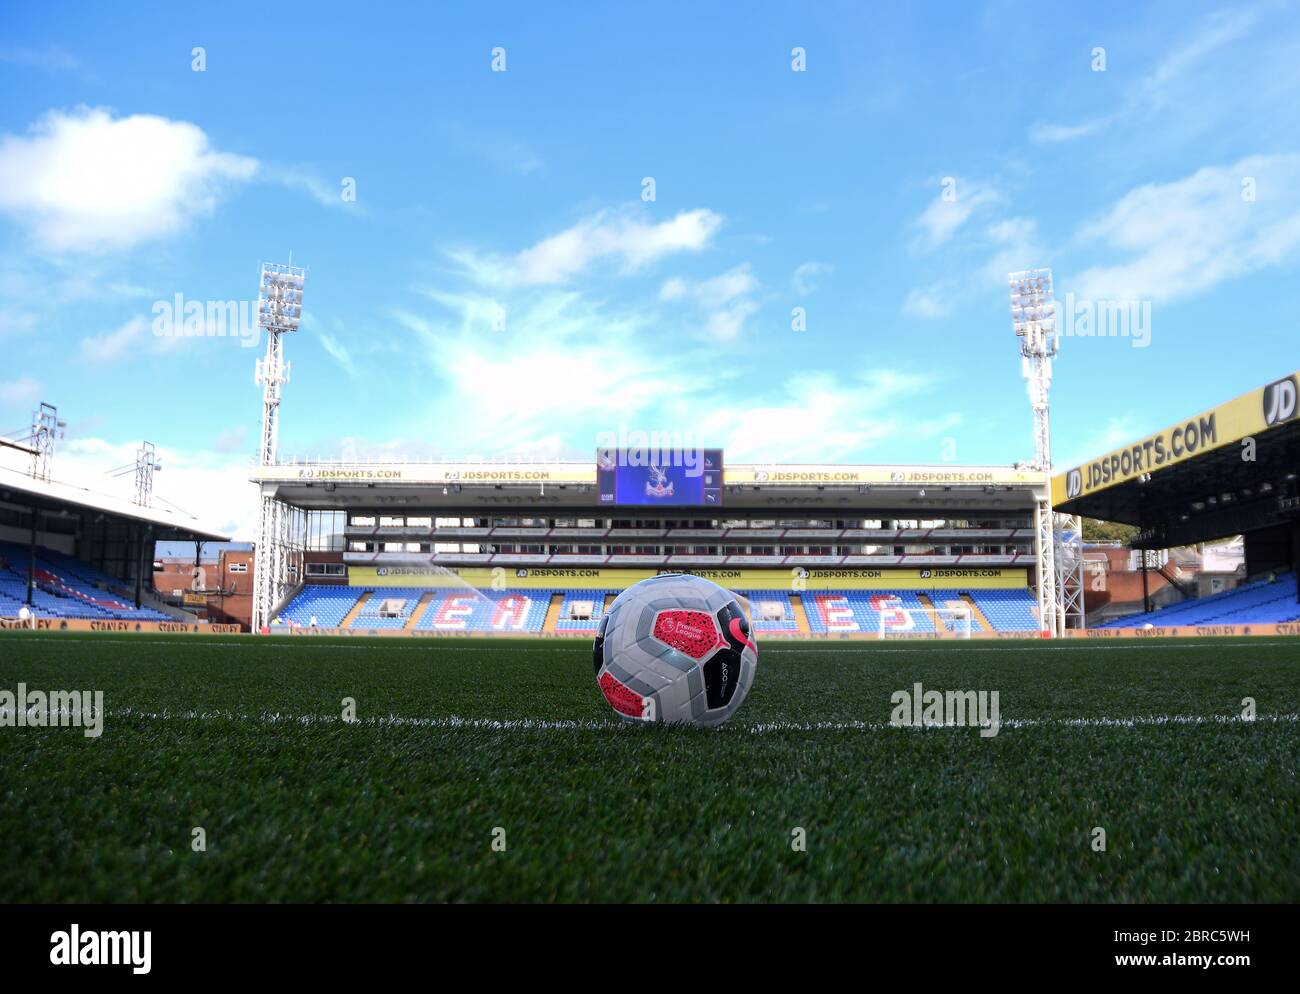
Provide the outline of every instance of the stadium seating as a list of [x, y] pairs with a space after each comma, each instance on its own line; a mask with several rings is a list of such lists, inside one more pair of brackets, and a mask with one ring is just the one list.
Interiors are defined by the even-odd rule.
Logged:
[[892, 633], [935, 633], [934, 624], [922, 605], [917, 591], [907, 590], [857, 591], [807, 591], [801, 594], [810, 629], [814, 635], [859, 633], [878, 634], [882, 626], [882, 616], [887, 616], [888, 631]]
[[1216, 624], [1280, 623], [1300, 620], [1300, 605], [1297, 601], [1297, 583], [1295, 573], [1283, 573], [1270, 578], [1263, 578], [1223, 593], [1185, 601], [1153, 612], [1132, 615], [1102, 624], [1102, 628], [1131, 628], [1149, 625], [1164, 627]]
[[[754, 591], [738, 591], [741, 595], [749, 600], [752, 614], [751, 624], [754, 632], [759, 635], [765, 632], [793, 632], [798, 631], [789, 594], [784, 591], [756, 590]], [[760, 606], [765, 602], [776, 602], [782, 606], [782, 620], [766, 619], [760, 617], [762, 612]]]
[[[102, 588], [109, 586], [121, 586], [123, 582], [67, 554], [39, 547], [36, 556], [35, 583], [33, 591], [32, 612], [38, 618], [66, 619], [160, 621], [173, 620], [170, 616], [148, 607], [137, 608], [128, 601]], [[25, 602], [30, 555], [29, 548], [7, 542], [0, 542], [0, 616], [14, 617]]]
[[468, 588], [438, 589], [414, 628], [421, 630], [473, 633], [541, 633], [552, 592], [548, 590], [508, 591], [476, 590]]
[[305, 585], [289, 604], [280, 613], [280, 618], [291, 625], [309, 626], [312, 616], [316, 618], [318, 626], [324, 628], [341, 628], [343, 621], [364, 591], [353, 587], [318, 585]]
[[[473, 633], [516, 632], [526, 634], [541, 632], [552, 593], [548, 590], [512, 591], [475, 590], [470, 588], [433, 589], [402, 587], [398, 588], [368, 588], [373, 594], [347, 627], [355, 629], [402, 629], [406, 627], [421, 599], [429, 595], [428, 603], [413, 626], [413, 630]], [[279, 615], [284, 621], [293, 625], [308, 626], [314, 615], [318, 628], [339, 628], [366, 590], [357, 587], [305, 585]], [[379, 617], [380, 603], [389, 598], [400, 598], [406, 601], [399, 617]]]
[[1029, 589], [1008, 590], [973, 590], [969, 592], [971, 598], [990, 623], [995, 631], [1016, 632], [1038, 632], [1041, 626], [1036, 614], [1037, 601]]
[[[564, 597], [555, 627], [555, 631], [590, 632], [594, 634], [603, 616], [606, 598], [611, 591], [574, 589], [563, 591]], [[573, 601], [583, 602], [589, 600], [592, 604], [592, 615], [590, 619], [577, 620], [569, 618]], [[553, 592], [547, 591], [547, 595]]]

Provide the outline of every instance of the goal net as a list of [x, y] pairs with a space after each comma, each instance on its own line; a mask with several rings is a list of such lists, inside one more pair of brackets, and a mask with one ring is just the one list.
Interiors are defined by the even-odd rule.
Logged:
[[881, 610], [878, 635], [880, 639], [926, 636], [935, 631], [941, 637], [967, 639], [971, 637], [972, 622], [970, 607], [934, 607], [929, 609], [905, 608], [900, 606]]

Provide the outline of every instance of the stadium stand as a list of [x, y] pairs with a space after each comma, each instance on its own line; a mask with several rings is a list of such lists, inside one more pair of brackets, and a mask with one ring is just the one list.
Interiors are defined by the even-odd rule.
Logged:
[[[936, 631], [931, 616], [920, 599], [920, 592], [912, 590], [886, 591], [822, 591], [805, 593], [803, 598], [811, 632], [815, 634], [831, 634], [856, 632], [879, 633], [882, 616], [887, 617], [887, 631], [931, 633]], [[968, 594], [996, 632], [1033, 632], [1039, 630], [1033, 594], [1027, 589], [1009, 590], [973, 590]], [[971, 618], [971, 631], [981, 631], [983, 627], [975, 616]], [[947, 607], [947, 602], [939, 597], [934, 606]]]
[[895, 632], [914, 631], [934, 634], [935, 628], [916, 591], [906, 590], [870, 591], [856, 590], [807, 592], [803, 598], [810, 629], [813, 634], [830, 634], [860, 632], [874, 634], [881, 630], [882, 616], [887, 614], [889, 630]]
[[[319, 628], [412, 629], [420, 631], [541, 633], [548, 606], [554, 597], [562, 598], [554, 631], [593, 634], [599, 624], [607, 598], [618, 591], [564, 588], [499, 591], [452, 588], [304, 586], [280, 616], [291, 625], [308, 626], [313, 615]], [[935, 623], [920, 590], [879, 590], [804, 591], [802, 601], [811, 634], [879, 633], [883, 615], [891, 632], [936, 633]], [[1038, 632], [1035, 598], [1028, 589], [974, 591], [966, 595], [977, 609], [971, 616], [971, 631], [984, 631], [980, 613], [996, 632]], [[791, 596], [787, 591], [746, 590], [737, 592], [749, 601], [755, 633], [792, 633], [800, 631]], [[942, 595], [930, 594], [932, 606], [943, 608], [961, 606], [962, 597], [946, 590]], [[578, 602], [590, 603], [591, 619], [571, 618]], [[384, 603], [403, 602], [394, 617], [382, 617]], [[349, 623], [347, 617], [366, 594], [370, 595]], [[417, 606], [427, 597], [427, 606], [415, 617]]]
[[[37, 618], [169, 621], [171, 617], [148, 607], [139, 608], [105, 589], [122, 584], [107, 574], [69, 555], [45, 548], [37, 548], [32, 610]], [[0, 615], [15, 615], [25, 601], [30, 554], [28, 549], [8, 542], [0, 542]]]
[[1296, 573], [1288, 572], [1265, 577], [1222, 593], [1182, 602], [1160, 610], [1132, 615], [1098, 626], [1105, 628], [1140, 628], [1149, 624], [1155, 626], [1195, 626], [1213, 624], [1281, 623], [1300, 620], [1300, 605], [1297, 601]]
[[[292, 625], [308, 626], [315, 615], [318, 628], [401, 629], [406, 627], [417, 605], [428, 595], [427, 604], [412, 630], [475, 633], [514, 632], [528, 634], [540, 633], [552, 590], [507, 591], [475, 590], [466, 588], [432, 589], [405, 587], [375, 588], [305, 585], [280, 614], [281, 619]], [[396, 617], [381, 617], [382, 603], [401, 600], [405, 603]], [[371, 595], [361, 610], [345, 627], [344, 622], [362, 595], [367, 593]], [[583, 591], [586, 596], [595, 596], [597, 592]]]

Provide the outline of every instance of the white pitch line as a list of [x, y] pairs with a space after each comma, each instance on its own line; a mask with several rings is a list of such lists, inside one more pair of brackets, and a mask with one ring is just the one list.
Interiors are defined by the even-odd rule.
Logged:
[[[407, 727], [440, 730], [537, 731], [568, 730], [594, 731], [629, 727], [631, 723], [609, 720], [543, 719], [489, 719], [457, 717], [431, 718], [391, 715], [344, 721], [340, 715], [298, 715], [270, 712], [251, 714], [217, 710], [147, 711], [127, 707], [119, 710], [106, 710], [105, 720], [115, 716], [165, 721], [221, 720], [265, 724], [287, 724], [304, 726], [353, 724], [368, 727]], [[1001, 720], [999, 727], [1011, 729], [1056, 727], [1069, 728], [1104, 727], [1124, 728], [1175, 725], [1227, 725], [1260, 723], [1285, 724], [1300, 723], [1300, 713], [1272, 714], [1248, 719], [1235, 715], [1152, 715], [1123, 718], [1030, 718]], [[731, 723], [754, 734], [812, 731], [887, 731], [910, 726], [897, 726], [884, 722], [847, 721]], [[932, 726], [927, 727], [974, 727], [978, 726]]]

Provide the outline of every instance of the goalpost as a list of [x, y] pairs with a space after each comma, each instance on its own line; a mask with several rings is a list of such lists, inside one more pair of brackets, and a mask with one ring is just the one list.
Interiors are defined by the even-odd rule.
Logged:
[[918, 618], [935, 618], [934, 626], [940, 637], [971, 639], [972, 617], [969, 607], [936, 607], [924, 609], [897, 607], [880, 610], [879, 639], [912, 637], [917, 634], [930, 634], [917, 622]]

